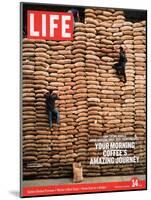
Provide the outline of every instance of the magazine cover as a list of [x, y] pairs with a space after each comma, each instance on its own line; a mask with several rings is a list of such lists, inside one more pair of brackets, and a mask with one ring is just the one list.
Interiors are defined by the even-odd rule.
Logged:
[[21, 197], [88, 193], [135, 190], [139, 190], [146, 189], [146, 164], [146, 101], [146, 57], [146, 38], [147, 10], [142, 10], [94, 7], [60, 5], [33, 3], [20, 3], [21, 41], [20, 40], [21, 49], [21, 193]]

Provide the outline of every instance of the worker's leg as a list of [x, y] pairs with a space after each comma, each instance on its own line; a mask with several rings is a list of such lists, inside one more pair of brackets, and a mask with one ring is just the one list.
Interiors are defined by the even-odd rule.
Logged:
[[49, 111], [49, 125], [51, 129], [52, 126], [52, 111]]
[[124, 80], [123, 82], [126, 83], [127, 82], [125, 70], [124, 71], [124, 76], [123, 74]]
[[115, 63], [113, 66], [113, 67], [116, 71], [116, 74], [119, 75], [119, 63]]
[[57, 108], [55, 108], [54, 107], [53, 112], [56, 116], [56, 123], [59, 124], [60, 120], [60, 114]]
[[123, 63], [122, 66], [122, 74], [124, 79], [123, 82], [126, 83], [127, 79], [126, 78], [125, 67], [125, 63]]

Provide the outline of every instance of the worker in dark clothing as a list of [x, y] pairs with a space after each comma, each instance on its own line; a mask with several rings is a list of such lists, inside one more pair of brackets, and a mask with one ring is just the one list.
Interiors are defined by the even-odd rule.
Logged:
[[120, 51], [119, 60], [117, 64], [116, 62], [113, 66], [114, 69], [116, 69], [116, 72], [118, 76], [123, 76], [124, 80], [123, 82], [126, 83], [127, 80], [126, 79], [125, 67], [127, 60], [125, 51], [122, 46], [121, 48], [120, 46]]
[[72, 13], [74, 20], [74, 22], [80, 22], [80, 18], [78, 9], [73, 8], [67, 11], [70, 13]]
[[59, 98], [57, 95], [58, 94], [53, 93], [53, 92], [52, 90], [48, 90], [50, 91], [44, 94], [44, 95], [46, 99], [46, 108], [49, 116], [49, 120], [50, 128], [52, 127], [52, 122], [53, 116], [56, 116], [56, 123], [59, 124], [60, 119], [59, 112], [57, 108], [55, 108], [55, 101], [60, 99]]

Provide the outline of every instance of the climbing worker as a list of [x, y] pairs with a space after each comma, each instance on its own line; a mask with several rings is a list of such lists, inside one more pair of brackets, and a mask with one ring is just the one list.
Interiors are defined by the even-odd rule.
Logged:
[[52, 123], [54, 115], [56, 118], [56, 123], [59, 124], [60, 118], [59, 112], [57, 108], [55, 108], [55, 101], [58, 100], [59, 100], [59, 98], [57, 94], [52, 92], [54, 91], [52, 90], [50, 90], [44, 94], [44, 96], [46, 100], [46, 109], [48, 113], [49, 118], [49, 122], [50, 128], [52, 127]]
[[116, 71], [117, 75], [121, 77], [122, 75], [124, 79], [123, 82], [126, 83], [127, 79], [126, 78], [125, 67], [127, 60], [126, 54], [124, 49], [121, 45], [120, 50], [119, 57], [119, 61], [113, 65], [113, 68], [117, 70]]
[[78, 9], [74, 8], [70, 8], [72, 9], [68, 10], [69, 13], [72, 13], [74, 20], [74, 22], [80, 22], [80, 18]]

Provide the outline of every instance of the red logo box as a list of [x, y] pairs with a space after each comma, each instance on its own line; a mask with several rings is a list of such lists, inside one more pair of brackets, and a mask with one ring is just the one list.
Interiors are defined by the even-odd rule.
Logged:
[[27, 13], [27, 38], [32, 39], [38, 39], [57, 40], [73, 40], [73, 30], [74, 22], [72, 13], [64, 12], [56, 12], [40, 11], [36, 11], [28, 10]]

